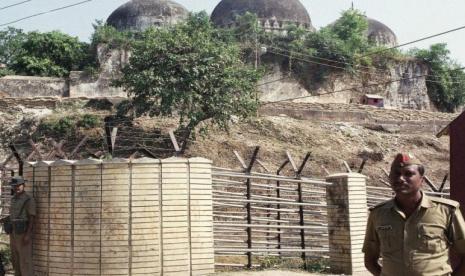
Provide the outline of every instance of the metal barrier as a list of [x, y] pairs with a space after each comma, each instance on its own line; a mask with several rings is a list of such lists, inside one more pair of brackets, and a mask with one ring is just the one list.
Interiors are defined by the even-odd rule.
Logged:
[[221, 168], [213, 168], [213, 205], [216, 266], [239, 267], [253, 267], [254, 257], [265, 256], [277, 256], [288, 258], [301, 258], [305, 267], [308, 258], [328, 258], [328, 237], [326, 191], [326, 186], [331, 184], [324, 181], [299, 177], [288, 177], [270, 174], [244, 172]]

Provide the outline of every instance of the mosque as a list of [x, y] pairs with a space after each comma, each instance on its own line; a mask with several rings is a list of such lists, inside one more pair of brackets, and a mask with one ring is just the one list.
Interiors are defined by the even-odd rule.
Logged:
[[[327, 76], [323, 82], [311, 83], [314, 87], [303, 84], [300, 80], [290, 77], [285, 58], [266, 52], [258, 58], [267, 66], [267, 74], [259, 84], [259, 99], [264, 102], [270, 102], [294, 99], [298, 102], [333, 103], [363, 103], [363, 99], [370, 95], [375, 95], [382, 98], [384, 107], [389, 107], [434, 110], [427, 93], [426, 78], [429, 69], [427, 65], [418, 60], [410, 59], [391, 62], [382, 74], [345, 74], [334, 72]], [[100, 66], [99, 75], [93, 76], [81, 71], [71, 71], [68, 78], [45, 78], [21, 76], [9, 76], [0, 79], [0, 90], [11, 96], [29, 96], [33, 95], [73, 97], [126, 97], [127, 93], [122, 88], [111, 86], [112, 80], [119, 75], [123, 66], [129, 62], [130, 52], [125, 49], [115, 49], [103, 43], [97, 46], [97, 56]], [[311, 32], [315, 30], [309, 13], [299, 0], [219, 0], [211, 15], [211, 20], [216, 26], [225, 28], [234, 26], [237, 16], [249, 12], [257, 15], [260, 25], [265, 31], [280, 34], [285, 34], [287, 27], [292, 24], [306, 29]], [[161, 27], [173, 25], [186, 19], [190, 13], [185, 7], [171, 0], [130, 0], [112, 12], [106, 22], [119, 30], [142, 31], [151, 26]], [[369, 25], [366, 35], [372, 42], [389, 47], [397, 45], [396, 34], [383, 23], [367, 17]], [[310, 83], [312, 72], [308, 72]], [[381, 84], [374, 87], [373, 83]]]
[[[296, 98], [304, 102], [333, 103], [364, 103], [363, 99], [370, 95], [375, 95], [377, 100], [382, 99], [383, 107], [391, 107], [421, 109], [431, 109], [429, 98], [427, 94], [426, 79], [420, 75], [426, 75], [428, 70], [427, 66], [418, 61], [395, 62], [388, 67], [388, 72], [379, 79], [363, 79], [347, 75], [342, 77], [335, 72], [334, 76], [329, 76], [321, 85], [316, 83], [314, 87], [310, 88], [298, 80], [289, 78], [284, 59], [270, 53], [258, 57], [262, 62], [266, 63], [271, 73], [264, 77], [260, 86], [260, 100], [267, 102]], [[285, 34], [288, 26], [292, 24], [306, 29], [311, 32], [315, 31], [309, 12], [299, 0], [219, 0], [211, 15], [211, 21], [218, 27], [226, 28], [234, 26], [238, 16], [249, 12], [257, 15], [260, 26], [267, 32], [272, 32], [276, 34]], [[175, 24], [188, 17], [189, 11], [181, 5], [171, 0], [131, 0], [115, 10], [107, 19], [107, 24], [112, 26], [121, 31], [125, 30], [140, 31], [152, 26], [161, 27]], [[386, 25], [374, 19], [367, 17], [368, 27], [366, 34], [367, 38], [378, 45], [389, 47], [398, 45], [396, 34]], [[360, 87], [361, 83], [386, 81], [385, 86], [356, 89], [350, 92], [335, 93], [334, 91], [346, 91], [352, 87]], [[401, 82], [391, 81], [395, 79], [403, 79]]]
[[[260, 26], [266, 31], [278, 33], [285, 33], [286, 27], [292, 24], [305, 28], [311, 31], [315, 31], [308, 11], [299, 0], [222, 0], [216, 6], [211, 15], [211, 20], [216, 26], [223, 27], [229, 27], [234, 26], [237, 15], [242, 15], [248, 12], [256, 14], [258, 17]], [[188, 10], [181, 5], [173, 1], [167, 0], [132, 0], [117, 8], [108, 18], [106, 23], [120, 30], [124, 30], [141, 31], [152, 26], [165, 26], [178, 23], [188, 16]], [[397, 38], [393, 31], [388, 27], [375, 19], [367, 18], [369, 26], [367, 33], [367, 37], [372, 41], [380, 45], [391, 46], [397, 45]]]

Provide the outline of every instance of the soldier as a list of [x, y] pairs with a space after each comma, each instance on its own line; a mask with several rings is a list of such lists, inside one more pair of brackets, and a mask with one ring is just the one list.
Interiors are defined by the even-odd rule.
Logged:
[[14, 193], [11, 200], [10, 215], [12, 226], [12, 232], [10, 235], [10, 243], [13, 267], [15, 271], [15, 276], [33, 276], [32, 249], [32, 234], [33, 222], [36, 212], [35, 202], [31, 195], [25, 192], [25, 182], [23, 178], [19, 176], [11, 178], [10, 184]]
[[427, 196], [421, 189], [424, 179], [425, 168], [414, 158], [406, 154], [398, 154], [392, 163], [389, 178], [395, 197], [372, 208], [368, 220], [363, 250], [365, 254], [365, 267], [375, 276], [431, 276], [454, 275], [465, 275], [465, 265], [460, 265], [452, 272], [449, 257], [449, 247], [462, 256], [465, 252], [465, 223], [459, 208], [459, 203], [446, 199]]

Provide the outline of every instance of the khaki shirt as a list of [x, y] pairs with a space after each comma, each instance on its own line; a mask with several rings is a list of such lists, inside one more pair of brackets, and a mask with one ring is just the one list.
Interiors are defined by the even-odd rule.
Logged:
[[[11, 199], [10, 214], [12, 221], [19, 220], [28, 220], [28, 216], [36, 216], [36, 207], [34, 199], [33, 199], [28, 193], [24, 192], [18, 195], [15, 194]], [[23, 210], [21, 213], [21, 208], [23, 208]], [[24, 204], [24, 208], [22, 207]], [[27, 202], [25, 201], [28, 200]]]
[[452, 270], [450, 264], [448, 252], [451, 246], [459, 253], [465, 253], [465, 223], [457, 202], [440, 198], [428, 197], [424, 193], [420, 205], [410, 217], [406, 218], [405, 214], [397, 207], [394, 199], [388, 201], [373, 208], [369, 216], [363, 249], [363, 253], [382, 257], [382, 276], [430, 276], [449, 275]]

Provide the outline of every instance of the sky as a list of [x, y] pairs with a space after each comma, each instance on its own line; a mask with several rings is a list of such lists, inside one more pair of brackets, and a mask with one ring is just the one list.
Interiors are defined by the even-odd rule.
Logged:
[[[460, 27], [465, 25], [465, 1], [460, 0], [328, 0], [299, 0], [307, 9], [311, 17], [313, 25], [317, 28], [324, 26], [336, 20], [343, 10], [350, 8], [353, 2], [355, 8], [364, 12], [367, 16], [382, 22], [388, 26], [397, 34], [399, 44], [401, 44]], [[59, 30], [73, 36], [77, 36], [84, 41], [88, 41], [93, 31], [92, 23], [96, 20], [104, 20], [118, 7], [128, 0], [90, 0], [83, 4], [31, 18], [9, 25], [29, 31], [36, 30], [43, 31]], [[0, 0], [0, 25], [25, 17], [83, 1], [84, 0]], [[412, 47], [426, 48], [435, 43], [447, 43], [453, 59], [457, 60], [460, 64], [465, 65], [465, 28], [458, 31], [404, 47], [403, 49], [408, 49]], [[210, 14], [221, 0], [174, 0], [191, 11], [206, 11]], [[24, 3], [11, 7], [7, 6], [24, 2]]]

